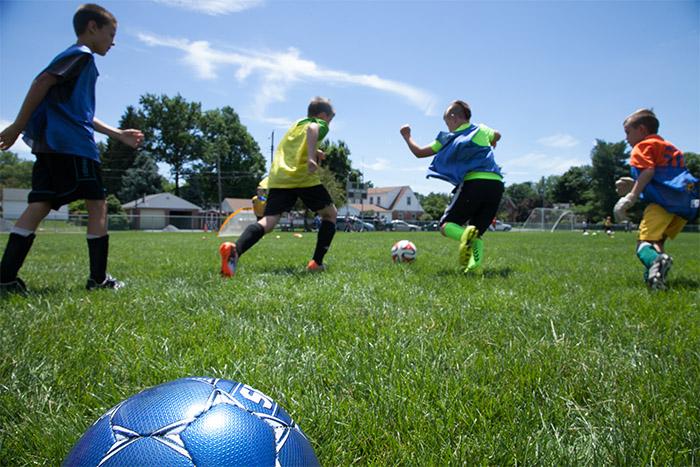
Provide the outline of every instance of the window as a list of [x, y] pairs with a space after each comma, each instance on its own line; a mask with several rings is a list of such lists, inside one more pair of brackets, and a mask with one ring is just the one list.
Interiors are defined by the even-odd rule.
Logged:
[[410, 207], [411, 203], [411, 198], [409, 195], [407, 198], [407, 205], [409, 205]]
[[373, 197], [370, 197], [370, 204], [374, 204]]
[[381, 197], [377, 197], [377, 203], [376, 203], [379, 207], [381, 204]]

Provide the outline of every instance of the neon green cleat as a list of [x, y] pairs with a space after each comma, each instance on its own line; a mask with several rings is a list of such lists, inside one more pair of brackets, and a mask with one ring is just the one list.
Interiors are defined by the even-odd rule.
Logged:
[[473, 272], [477, 272], [481, 271], [481, 269], [483, 258], [483, 240], [479, 238], [475, 238], [473, 242], [473, 251], [472, 255], [469, 260], [468, 264], [464, 272], [467, 273]]
[[469, 226], [465, 228], [460, 240], [459, 251], [459, 264], [463, 267], [467, 267], [472, 256], [473, 250], [473, 240], [477, 237], [478, 233], [477, 229], [473, 226]]

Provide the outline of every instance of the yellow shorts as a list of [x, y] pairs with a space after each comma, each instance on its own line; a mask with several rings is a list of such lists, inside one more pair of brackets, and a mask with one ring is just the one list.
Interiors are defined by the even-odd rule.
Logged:
[[645, 208], [642, 220], [639, 227], [639, 240], [655, 242], [662, 241], [667, 238], [674, 239], [683, 228], [688, 220], [669, 212], [659, 205], [652, 203]]

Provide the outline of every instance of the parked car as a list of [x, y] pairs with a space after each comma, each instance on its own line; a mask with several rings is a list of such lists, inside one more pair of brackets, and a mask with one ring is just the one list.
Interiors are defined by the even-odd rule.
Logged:
[[410, 224], [402, 220], [391, 220], [391, 231], [416, 231], [420, 230], [420, 227], [414, 224]]
[[[375, 227], [373, 224], [364, 221], [354, 216], [349, 216], [346, 223], [346, 217], [341, 216], [337, 218], [336, 225], [336, 231], [344, 231], [348, 230], [355, 231], [375, 231]], [[347, 227], [349, 224], [349, 228]]]
[[510, 231], [513, 227], [509, 224], [504, 223], [501, 221], [496, 219], [495, 223], [493, 223], [489, 226], [489, 230], [494, 231]]
[[432, 221], [422, 226], [422, 230], [427, 231], [435, 231], [439, 230], [440, 224], [438, 221]]

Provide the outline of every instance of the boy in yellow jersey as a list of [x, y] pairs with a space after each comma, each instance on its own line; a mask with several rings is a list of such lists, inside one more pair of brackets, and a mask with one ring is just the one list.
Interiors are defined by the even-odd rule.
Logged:
[[275, 151], [268, 181], [268, 196], [263, 218], [246, 228], [236, 243], [227, 242], [220, 244], [219, 251], [222, 258], [221, 273], [225, 278], [235, 275], [239, 257], [258, 242], [266, 234], [273, 230], [281, 218], [282, 213], [290, 211], [299, 197], [309, 210], [317, 212], [321, 219], [314, 255], [307, 265], [307, 271], [324, 271], [323, 259], [330, 246], [335, 232], [337, 212], [329, 193], [321, 183], [318, 171], [320, 161], [325, 159], [325, 154], [317, 147], [329, 131], [328, 126], [335, 114], [330, 100], [320, 97], [313, 98], [308, 107], [307, 117], [296, 122], [286, 133]]
[[[455, 187], [452, 198], [440, 221], [440, 229], [443, 235], [460, 242], [458, 252], [459, 262], [465, 273], [480, 270], [483, 260], [483, 243], [482, 238], [496, 214], [504, 191], [504, 186], [500, 168], [495, 162], [493, 149], [501, 137], [500, 133], [484, 125], [476, 125], [469, 123], [472, 115], [469, 105], [465, 101], [455, 100], [447, 108], [442, 116], [449, 132], [440, 132], [433, 143], [426, 146], [420, 146], [412, 139], [410, 125], [405, 125], [399, 130], [412, 153], [418, 158], [435, 156], [429, 168], [428, 177], [438, 178], [452, 183]], [[467, 222], [471, 225], [464, 227]]]

